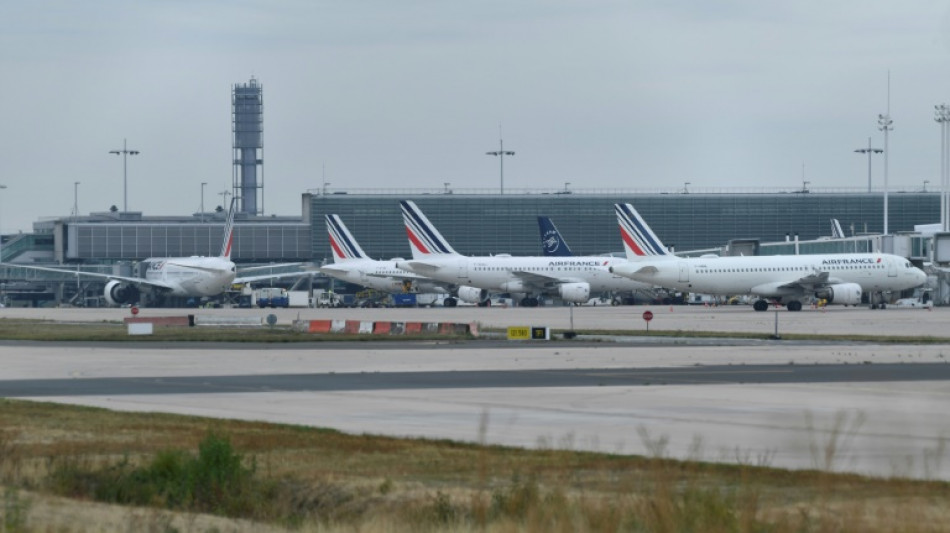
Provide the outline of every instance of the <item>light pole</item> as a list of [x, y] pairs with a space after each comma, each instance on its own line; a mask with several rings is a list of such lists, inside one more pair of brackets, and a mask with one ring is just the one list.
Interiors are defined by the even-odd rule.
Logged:
[[200, 215], [200, 221], [204, 223], [204, 215], [205, 211], [204, 206], [204, 193], [207, 182], [201, 182], [201, 192]]
[[[0, 231], [0, 264], [2, 264], [2, 231]], [[2, 190], [7, 189], [7, 185], [0, 184], [0, 190]]]
[[689, 193], [688, 188], [689, 185], [691, 185], [691, 182], [684, 182], [683, 194], [687, 194]]
[[450, 188], [451, 182], [444, 182], [444, 194], [451, 194], [451, 192]]
[[889, 232], [888, 219], [889, 214], [888, 209], [888, 173], [889, 147], [888, 138], [889, 131], [893, 130], [893, 121], [890, 117], [889, 113], [885, 114], [879, 114], [878, 124], [880, 130], [884, 132], [885, 145], [884, 152], [884, 219], [883, 234], [888, 236]]
[[123, 141], [123, 150], [113, 150], [109, 152], [110, 154], [121, 155], [123, 156], [123, 184], [124, 194], [123, 211], [127, 211], [127, 155], [138, 155], [140, 152], [136, 150], [127, 150], [126, 138]]
[[74, 200], [73, 215], [74, 219], [78, 217], [78, 187], [81, 183], [78, 181], [74, 181]]
[[500, 158], [500, 194], [504, 194], [504, 187], [503, 166], [504, 156], [514, 156], [516, 152], [512, 151], [508, 151], [504, 150], [503, 145], [503, 141], [500, 136], [499, 143], [499, 151], [494, 151], [486, 152], [486, 155], [496, 156]]
[[948, 163], [950, 163], [950, 150], [948, 130], [950, 130], [950, 106], [945, 104], [935, 105], [935, 120], [941, 127], [941, 170], [940, 189], [941, 231], [947, 231], [950, 220], [950, 214], [948, 214], [948, 204], [950, 204], [947, 197], [950, 178], [950, 172], [948, 172]]
[[923, 183], [923, 187], [922, 192], [925, 193], [927, 192], [927, 186], [930, 182], [930, 180], [924, 180]]
[[872, 149], [871, 138], [870, 136], [868, 139], [868, 147], [854, 150], [855, 153], [868, 154], [868, 193], [870, 193], [872, 188], [872, 155], [876, 153], [882, 153], [883, 149], [873, 148]]

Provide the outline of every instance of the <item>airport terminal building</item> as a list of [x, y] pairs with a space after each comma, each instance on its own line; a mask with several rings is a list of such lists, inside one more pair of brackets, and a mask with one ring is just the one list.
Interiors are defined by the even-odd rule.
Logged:
[[[313, 191], [302, 194], [300, 215], [262, 216], [240, 213], [236, 219], [233, 259], [241, 266], [279, 263], [332, 261], [324, 215], [338, 214], [365, 251], [376, 260], [411, 256], [398, 201], [412, 199], [460, 254], [473, 255], [541, 255], [537, 216], [550, 216], [575, 254], [592, 255], [623, 252], [613, 204], [631, 202], [665, 244], [679, 251], [721, 248], [733, 239], [755, 239], [765, 243], [797, 239], [808, 241], [831, 235], [831, 219], [838, 219], [849, 237], [883, 232], [883, 193], [796, 191], [757, 193], [728, 192], [665, 194], [615, 191], [607, 192], [525, 191], [502, 195], [495, 192], [426, 190], [362, 190]], [[4, 237], [2, 261], [26, 264], [55, 265], [126, 275], [134, 272], [136, 262], [149, 257], [216, 255], [220, 249], [224, 213], [197, 213], [189, 217], [165, 217], [112, 211], [35, 222], [33, 234]], [[889, 227], [891, 234], [913, 233], [915, 225], [939, 222], [940, 197], [938, 192], [898, 192], [889, 194]], [[65, 277], [5, 267], [0, 274], [8, 287], [20, 282], [67, 283]], [[915, 238], [912, 248], [892, 250], [915, 259], [928, 260], [926, 239]], [[824, 246], [800, 249], [800, 253], [851, 251]], [[787, 248], [762, 248], [761, 253], [795, 253]]]

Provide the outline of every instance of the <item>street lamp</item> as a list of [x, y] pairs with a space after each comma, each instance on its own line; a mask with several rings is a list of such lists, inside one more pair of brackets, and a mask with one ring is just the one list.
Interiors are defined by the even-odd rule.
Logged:
[[205, 211], [204, 206], [204, 193], [207, 182], [201, 182], [201, 192], [200, 215], [200, 221], [204, 223], [204, 215]]
[[950, 214], [948, 214], [948, 208], [950, 208], [950, 202], [947, 197], [948, 189], [948, 185], [950, 185], [950, 173], [948, 167], [950, 163], [950, 134], [950, 106], [945, 104], [935, 105], [935, 120], [941, 127], [941, 178], [940, 182], [941, 228], [942, 231], [947, 231], [950, 220]]
[[683, 194], [687, 194], [689, 193], [688, 188], [689, 185], [691, 185], [691, 182], [684, 182]]
[[136, 150], [127, 150], [126, 138], [123, 141], [123, 150], [113, 150], [109, 152], [110, 154], [121, 155], [123, 156], [123, 184], [124, 194], [123, 211], [127, 211], [127, 155], [138, 155], [140, 152]]
[[451, 192], [450, 188], [451, 182], [444, 182], [444, 194], [451, 194]]
[[868, 193], [870, 193], [872, 188], [871, 183], [872, 174], [871, 170], [872, 164], [872, 155], [876, 153], [881, 153], [884, 151], [882, 149], [872, 148], [871, 142], [871, 138], [869, 136], [868, 141], [868, 147], [854, 150], [855, 153], [868, 154]]
[[[0, 264], [2, 264], [2, 231], [0, 231]], [[0, 184], [0, 190], [2, 190], [7, 189], [7, 185]]]
[[503, 147], [503, 141], [500, 136], [499, 143], [500, 147], [498, 151], [494, 151], [486, 152], [486, 155], [496, 156], [500, 158], [500, 194], [504, 194], [503, 160], [505, 155], [512, 156], [516, 155], [514, 151], [505, 151]]
[[926, 193], [927, 191], [927, 185], [931, 182], [928, 180], [924, 180], [923, 183], [923, 187], [922, 192]]
[[74, 219], [78, 217], [78, 187], [81, 183], [78, 181], [74, 181], [74, 198], [73, 215]]
[[889, 131], [893, 130], [893, 121], [890, 117], [889, 113], [885, 114], [880, 114], [878, 119], [879, 129], [884, 132], [885, 143], [884, 154], [884, 220], [883, 235], [889, 235], [888, 218], [888, 169], [889, 149], [888, 137]]

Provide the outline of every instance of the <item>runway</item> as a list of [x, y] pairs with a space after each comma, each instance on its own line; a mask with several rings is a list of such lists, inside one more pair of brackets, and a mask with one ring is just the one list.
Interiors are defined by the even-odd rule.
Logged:
[[[512, 343], [501, 341], [479, 341], [463, 344], [433, 342], [278, 345], [106, 343], [0, 343], [0, 396], [97, 406], [126, 411], [155, 411], [328, 427], [348, 432], [451, 439], [528, 447], [557, 447], [616, 453], [630, 453], [801, 468], [819, 467], [873, 474], [950, 479], [945, 440], [950, 433], [950, 419], [944, 415], [950, 394], [950, 345], [895, 345], [764, 342], [734, 346], [641, 341], [637, 343], [591, 342]], [[852, 310], [826, 315], [821, 322], [845, 330], [873, 316], [940, 330], [945, 312]], [[678, 311], [685, 323], [704, 321], [741, 324], [743, 316], [735, 310], [716, 315], [700, 310]], [[562, 320], [563, 309], [530, 311], [531, 321]], [[510, 321], [519, 310], [490, 310]], [[889, 327], [882, 322], [876, 328], [884, 333]]]

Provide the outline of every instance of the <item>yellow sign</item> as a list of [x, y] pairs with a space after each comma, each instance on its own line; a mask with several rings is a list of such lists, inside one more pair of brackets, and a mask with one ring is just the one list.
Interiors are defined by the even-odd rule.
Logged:
[[517, 326], [513, 327], [509, 327], [507, 331], [507, 338], [510, 340], [529, 340], [532, 338], [531, 333], [531, 328], [523, 326]]
[[507, 331], [507, 336], [508, 340], [549, 340], [550, 338], [549, 328], [545, 327], [534, 327], [517, 326], [513, 327], [509, 327]]

